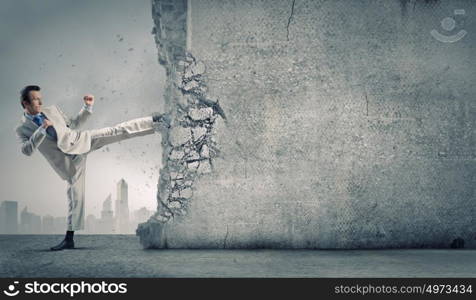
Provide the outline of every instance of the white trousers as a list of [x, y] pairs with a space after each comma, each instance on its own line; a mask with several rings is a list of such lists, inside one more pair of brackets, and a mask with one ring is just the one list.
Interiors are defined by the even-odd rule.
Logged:
[[67, 191], [68, 204], [67, 225], [67, 231], [73, 231], [85, 229], [85, 176], [87, 155], [91, 152], [96, 150], [104, 146], [112, 143], [139, 136], [151, 134], [156, 131], [151, 117], [143, 117], [123, 122], [111, 127], [107, 127], [99, 129], [90, 130], [91, 136], [91, 150], [84, 154], [77, 155], [73, 160], [79, 160], [76, 164], [76, 173], [67, 179], [68, 184]]

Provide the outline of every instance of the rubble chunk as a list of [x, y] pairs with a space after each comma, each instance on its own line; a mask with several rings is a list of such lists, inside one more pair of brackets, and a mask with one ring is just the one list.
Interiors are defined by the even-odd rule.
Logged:
[[205, 144], [204, 144], [201, 149], [200, 154], [201, 157], [204, 158], [209, 158], [210, 156], [209, 147]]
[[188, 114], [192, 120], [198, 121], [201, 120], [205, 120], [211, 118], [213, 114], [213, 109], [210, 107], [204, 107], [206, 108], [195, 109], [191, 109], [188, 113]]
[[178, 126], [172, 128], [169, 134], [169, 141], [171, 145], [175, 147], [180, 146], [186, 143], [190, 140], [191, 140], [191, 133], [190, 128], [186, 127]]
[[192, 128], [192, 133], [194, 142], [195, 142], [201, 139], [207, 133], [207, 129], [206, 127], [198, 126], [200, 127], [196, 127]]

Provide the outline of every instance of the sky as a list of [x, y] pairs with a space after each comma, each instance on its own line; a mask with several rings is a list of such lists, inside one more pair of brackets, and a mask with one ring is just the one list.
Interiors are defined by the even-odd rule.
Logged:
[[[0, 89], [1, 93], [0, 126], [1, 151], [0, 162], [2, 169], [0, 181], [1, 200], [19, 201], [19, 212], [27, 205], [28, 211], [41, 215], [66, 216], [67, 209], [66, 184], [53, 170], [39, 151], [30, 157], [22, 154], [14, 129], [19, 124], [23, 110], [20, 105], [19, 92], [26, 85], [35, 84], [41, 86], [44, 106], [57, 105], [70, 116], [77, 114], [83, 105], [82, 97], [89, 92], [95, 96], [94, 112], [83, 129], [99, 128], [164, 110], [163, 94], [165, 85], [165, 70], [158, 62], [154, 39], [152, 33], [151, 0], [97, 0], [1, 0], [0, 5]], [[162, 154], [160, 133], [129, 139], [103, 148], [88, 155], [86, 174], [86, 215], [92, 214], [99, 216], [103, 202], [110, 193], [114, 201], [116, 197], [116, 183], [123, 177], [129, 184], [129, 207], [131, 211], [144, 207], [155, 211], [158, 176]]]

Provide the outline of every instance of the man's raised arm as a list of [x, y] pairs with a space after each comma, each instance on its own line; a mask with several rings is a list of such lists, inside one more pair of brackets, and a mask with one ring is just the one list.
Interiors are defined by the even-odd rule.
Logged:
[[72, 129], [76, 129], [82, 126], [86, 121], [92, 113], [92, 109], [94, 102], [94, 96], [89, 94], [83, 97], [84, 103], [84, 104], [82, 108], [76, 117], [72, 118], [70, 118], [59, 109], [58, 109], [63, 116], [68, 126]]

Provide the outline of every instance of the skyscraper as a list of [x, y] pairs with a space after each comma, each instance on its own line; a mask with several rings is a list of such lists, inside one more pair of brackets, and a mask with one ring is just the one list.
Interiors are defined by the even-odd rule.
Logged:
[[145, 207], [143, 207], [139, 209], [134, 211], [134, 221], [138, 222], [139, 223], [146, 222], [154, 213], [154, 211], [149, 210]]
[[45, 234], [51, 234], [55, 232], [54, 221], [54, 217], [50, 215], [44, 215], [42, 219], [42, 232]]
[[117, 189], [116, 210], [116, 225], [117, 233], [123, 234], [127, 234], [131, 233], [129, 227], [129, 219], [128, 196], [128, 186], [125, 180], [121, 179], [117, 184]]
[[85, 225], [85, 233], [88, 234], [94, 234], [98, 233], [99, 228], [98, 224], [100, 220], [96, 219], [96, 218], [93, 214], [89, 214], [86, 218]]
[[20, 233], [25, 234], [40, 234], [42, 231], [42, 227], [41, 216], [28, 212], [28, 210], [26, 206], [25, 206], [20, 215]]
[[0, 234], [2, 234], [6, 232], [6, 216], [5, 218], [6, 213], [2, 202], [0, 205]]
[[[112, 200], [111, 195], [107, 195], [109, 196], [104, 200], [102, 209], [101, 213], [101, 217], [99, 221], [99, 227], [97, 231], [97, 233], [101, 233], [110, 234], [115, 233], [114, 214], [113, 215], [112, 204]], [[126, 186], [126, 196], [127, 194], [127, 184]], [[116, 204], [117, 206], [117, 201]]]
[[143, 207], [139, 209], [132, 212], [131, 216], [130, 227], [130, 231], [134, 232], [137, 228], [139, 223], [142, 223], [147, 221], [154, 213], [154, 211], [149, 210], [145, 207]]
[[7, 234], [18, 234], [18, 203], [15, 201], [3, 201], [0, 206], [0, 233]]

